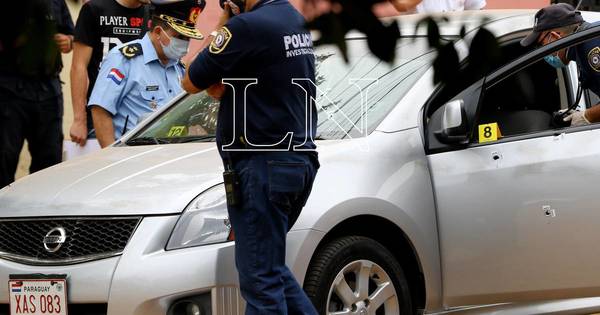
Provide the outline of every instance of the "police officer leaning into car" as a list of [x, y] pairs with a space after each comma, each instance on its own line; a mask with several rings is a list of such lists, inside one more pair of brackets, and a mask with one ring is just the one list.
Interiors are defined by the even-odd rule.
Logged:
[[114, 48], [108, 54], [103, 62], [88, 104], [91, 109], [94, 126], [99, 143], [103, 147], [108, 146], [137, 124], [142, 118], [166, 103], [182, 91], [180, 81], [185, 71], [179, 60], [187, 53], [190, 38], [203, 39], [202, 35], [195, 29], [195, 22], [205, 3], [203, 0], [184, 0], [180, 1], [156, 1], [152, 9], [151, 28], [142, 39], [132, 41]]
[[[587, 29], [596, 25], [585, 22], [582, 17], [580, 12], [576, 11], [570, 4], [562, 3], [548, 6], [538, 11], [535, 16], [535, 24], [531, 33], [521, 41], [521, 45], [526, 47], [537, 43], [539, 45], [547, 45], [559, 39], [579, 31]], [[554, 53], [544, 58], [547, 63], [556, 68], [563, 68], [571, 61], [575, 61], [577, 64], [582, 87], [593, 91], [596, 95], [600, 95], [600, 38], [594, 38], [594, 39], [584, 42], [574, 47], [565, 48]], [[573, 111], [563, 119], [567, 122], [570, 122], [571, 126], [580, 126], [592, 123], [600, 122], [600, 106], [596, 105], [583, 111]]]
[[235, 253], [241, 292], [247, 303], [246, 314], [316, 314], [314, 307], [285, 263], [286, 235], [298, 217], [309, 195], [319, 165], [314, 143], [317, 115], [313, 102], [305, 103], [315, 97], [314, 77], [315, 73], [312, 41], [302, 16], [285, 0], [236, 0], [235, 4], [230, 1], [225, 4], [221, 28], [211, 34], [214, 38], [208, 47], [203, 50], [190, 65], [182, 84], [185, 90], [193, 94], [207, 89], [209, 94], [221, 99], [217, 127], [217, 145], [225, 166], [224, 178], [228, 199], [229, 216], [235, 235]]

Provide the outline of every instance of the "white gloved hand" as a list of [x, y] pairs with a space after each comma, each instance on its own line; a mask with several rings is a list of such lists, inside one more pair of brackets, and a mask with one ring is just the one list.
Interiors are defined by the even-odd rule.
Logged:
[[585, 116], [585, 111], [575, 111], [563, 119], [566, 122], [570, 121], [572, 127], [577, 126], [582, 126], [590, 124], [588, 120]]
[[558, 111], [558, 113], [563, 114], [568, 111], [568, 114], [571, 114], [575, 112], [575, 110], [571, 109], [562, 109]]

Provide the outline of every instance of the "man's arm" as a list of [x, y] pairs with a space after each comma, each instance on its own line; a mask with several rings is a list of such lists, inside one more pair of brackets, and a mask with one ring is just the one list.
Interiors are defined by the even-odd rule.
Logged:
[[600, 122], [600, 104], [598, 104], [584, 111], [584, 115], [585, 119], [591, 123], [595, 123]]
[[101, 147], [104, 148], [111, 144], [115, 142], [113, 122], [112, 115], [106, 110], [100, 106], [92, 105], [91, 108], [93, 122], [96, 133], [97, 138]]
[[190, 65], [186, 67], [186, 72], [181, 82], [182, 88], [189, 93], [197, 93], [207, 89], [207, 94], [219, 100], [224, 93], [225, 89], [222, 83], [222, 78], [227, 76], [248, 55], [252, 53], [256, 48], [257, 41], [253, 39], [251, 31], [249, 32], [250, 27], [242, 20], [238, 18], [233, 18], [229, 20], [229, 15], [225, 12], [220, 20], [226, 24], [218, 30], [215, 37], [209, 46], [199, 53]]
[[98, 140], [100, 144], [103, 148], [114, 142], [116, 138], [113, 122], [113, 117], [117, 116], [124, 98], [130, 93], [132, 85], [128, 85], [130, 64], [117, 47], [110, 50], [103, 62], [88, 102], [88, 106], [92, 111], [92, 119]]
[[186, 70], [184, 77], [181, 82], [182, 88], [187, 92], [191, 94], [195, 94], [203, 91], [203, 90], [195, 86], [191, 81], [189, 77], [189, 66]]
[[[181, 82], [182, 88], [187, 92], [191, 94], [195, 94], [203, 91], [204, 90], [195, 86], [191, 81], [189, 77], [189, 66], [186, 66], [186, 69], [184, 77]], [[219, 100], [224, 92], [224, 85], [220, 82], [218, 82], [213, 85], [207, 88], [208, 95], [213, 97]], [[222, 28], [228, 21], [231, 16], [230, 7], [228, 1], [224, 5], [223, 11], [220, 17], [216, 27], [218, 29]], [[212, 32], [208, 37], [203, 43], [201, 50], [207, 49], [213, 39], [215, 38]], [[198, 57], [199, 53], [195, 53], [197, 54], [185, 65], [190, 64]]]
[[86, 111], [88, 87], [88, 72], [87, 68], [92, 55], [93, 48], [84, 44], [75, 41], [74, 45], [72, 62], [70, 74], [71, 84], [72, 103], [74, 118], [70, 130], [70, 136], [72, 141], [82, 146], [85, 145], [88, 133], [87, 126], [87, 115]]
[[93, 47], [100, 42], [100, 34], [98, 27], [99, 14], [95, 6], [95, 2], [89, 1], [84, 3], [79, 13], [75, 27], [74, 34], [74, 41], [72, 65], [70, 76], [71, 80], [72, 102], [74, 115], [74, 119], [70, 129], [70, 134], [71, 140], [83, 146], [86, 142], [88, 133], [87, 126], [87, 116], [86, 111], [88, 91], [94, 87], [89, 85], [88, 72], [88, 66], [90, 62], [93, 51]]
[[423, 1], [421, 0], [389, 0], [390, 2], [398, 12], [403, 12], [410, 11], [414, 10], [417, 6], [419, 4]]

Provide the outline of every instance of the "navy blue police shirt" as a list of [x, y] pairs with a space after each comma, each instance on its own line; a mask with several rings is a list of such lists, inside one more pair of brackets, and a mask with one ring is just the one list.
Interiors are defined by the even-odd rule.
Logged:
[[[239, 157], [250, 152], [275, 150], [280, 151], [306, 151], [316, 155], [313, 139], [316, 133], [317, 113], [313, 100], [315, 96], [315, 61], [310, 33], [305, 27], [305, 20], [287, 0], [261, 0], [251, 10], [233, 17], [220, 29], [210, 45], [202, 51], [189, 67], [189, 78], [197, 88], [205, 89], [224, 80], [226, 89], [221, 101], [218, 115], [217, 138], [218, 149], [224, 159]], [[224, 152], [222, 145], [228, 146]], [[244, 95], [247, 100], [244, 107]]]
[[[584, 42], [569, 50], [568, 56], [570, 60], [576, 61], [579, 69], [579, 76], [583, 88], [593, 91], [596, 95], [600, 96], [600, 38], [595, 38]], [[578, 31], [579, 31], [600, 25], [599, 23], [595, 23], [591, 24], [584, 22]]]

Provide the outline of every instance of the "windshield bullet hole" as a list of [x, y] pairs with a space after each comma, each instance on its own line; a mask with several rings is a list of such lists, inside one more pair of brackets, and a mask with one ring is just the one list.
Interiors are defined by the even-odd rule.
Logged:
[[493, 161], [494, 160], [496, 161], [500, 159], [500, 156], [496, 155], [494, 155], [493, 157]]

